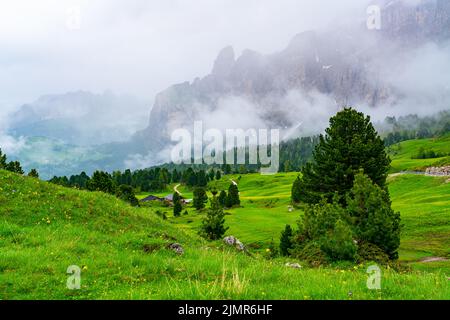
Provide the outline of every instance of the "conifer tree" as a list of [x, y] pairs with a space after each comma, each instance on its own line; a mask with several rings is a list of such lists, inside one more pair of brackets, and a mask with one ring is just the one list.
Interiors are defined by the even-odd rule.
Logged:
[[282, 233], [280, 239], [280, 251], [281, 255], [286, 256], [290, 255], [289, 250], [293, 248], [292, 238], [293, 236], [293, 231], [290, 225], [286, 225], [285, 229]]
[[320, 141], [313, 154], [313, 161], [305, 165], [302, 171], [300, 199], [304, 202], [312, 204], [318, 203], [324, 196], [330, 203], [336, 192], [344, 199], [345, 195], [353, 186], [355, 176], [361, 168], [377, 186], [384, 188], [391, 161], [386, 152], [384, 144], [374, 128], [369, 117], [351, 108], [346, 108], [330, 119], [330, 126], [326, 131], [326, 136], [320, 136]]
[[209, 240], [216, 240], [221, 239], [228, 229], [228, 227], [225, 227], [225, 215], [222, 207], [219, 202], [217, 197], [213, 196], [211, 200], [211, 206], [202, 222], [200, 233], [202, 236]]
[[202, 187], [197, 187], [194, 189], [193, 196], [194, 196], [193, 203], [194, 208], [196, 208], [196, 210], [201, 210], [205, 208], [205, 203], [207, 202], [208, 198], [206, 193], [206, 189]]
[[173, 196], [173, 205], [174, 205], [173, 209], [173, 213], [175, 217], [179, 217], [181, 215], [182, 209], [181, 198], [180, 196], [176, 191]]

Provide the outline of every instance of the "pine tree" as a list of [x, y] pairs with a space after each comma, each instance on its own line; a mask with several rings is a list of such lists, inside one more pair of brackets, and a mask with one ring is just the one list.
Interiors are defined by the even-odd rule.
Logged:
[[222, 174], [221, 176], [221, 171], [219, 170], [216, 171], [215, 179], [217, 180], [221, 180]]
[[227, 205], [227, 195], [226, 191], [222, 190], [219, 195], [218, 200], [221, 206], [224, 207]]
[[211, 200], [211, 206], [202, 222], [200, 233], [202, 236], [209, 240], [216, 240], [221, 239], [228, 229], [228, 227], [225, 227], [225, 215], [222, 207], [219, 202], [217, 197], [215, 195]]
[[280, 239], [280, 251], [281, 255], [286, 256], [290, 255], [289, 250], [293, 248], [292, 237], [293, 237], [293, 233], [292, 229], [290, 225], [286, 225], [285, 229], [282, 233]]
[[180, 176], [177, 170], [175, 168], [174, 171], [172, 173], [172, 181], [177, 183], [180, 182]]
[[367, 242], [375, 245], [382, 249], [391, 259], [398, 259], [398, 253], [397, 251], [400, 244], [400, 214], [392, 209], [391, 202], [388, 192], [372, 182], [368, 176], [360, 173], [356, 175], [354, 185], [349, 194], [347, 199], [348, 207], [347, 209], [353, 220], [353, 226], [354, 232], [359, 242]]
[[292, 202], [297, 203], [299, 203], [301, 200], [301, 190], [302, 182], [300, 178], [300, 176], [298, 176], [294, 182], [292, 188], [291, 192], [291, 196]]
[[211, 169], [208, 174], [209, 181], [213, 181], [215, 177], [215, 173], [214, 169]]
[[196, 210], [201, 210], [205, 208], [205, 203], [207, 202], [208, 198], [206, 193], [206, 189], [202, 187], [197, 187], [194, 189], [193, 196], [194, 196], [193, 203], [194, 208], [196, 208]]
[[323, 195], [330, 203], [336, 191], [344, 199], [345, 194], [353, 187], [354, 177], [362, 168], [374, 183], [384, 189], [388, 172], [390, 165], [390, 159], [386, 153], [384, 144], [371, 123], [370, 118], [353, 109], [349, 108], [338, 113], [330, 119], [330, 126], [326, 131], [326, 136], [320, 136], [320, 141], [313, 154], [313, 161], [305, 165], [302, 171], [300, 200], [309, 203], [319, 203]]
[[116, 187], [111, 177], [108, 173], [101, 171], [95, 171], [92, 177], [87, 183], [87, 189], [90, 191], [99, 191], [111, 194], [115, 194], [116, 192]]
[[32, 169], [28, 174], [29, 177], [38, 178], [39, 178], [39, 175], [37, 170], [36, 169]]
[[197, 174], [197, 186], [200, 187], [206, 187], [208, 182], [207, 180], [207, 176], [204, 170], [200, 170]]
[[182, 209], [181, 198], [180, 196], [176, 191], [173, 196], [173, 206], [174, 204], [173, 211], [174, 217], [179, 217], [181, 214]]
[[240, 204], [239, 192], [238, 187], [235, 183], [231, 183], [228, 190], [227, 205], [227, 207], [231, 208], [231, 207], [235, 206], [239, 206]]
[[22, 175], [24, 174], [24, 172], [21, 166], [20, 162], [16, 161], [14, 161], [9, 163], [8, 163], [5, 168], [7, 170], [14, 173]]
[[129, 203], [133, 206], [139, 206], [139, 202], [135, 195], [135, 193], [133, 187], [128, 185], [120, 185], [117, 192], [117, 197]]
[[6, 169], [7, 163], [7, 157], [4, 153], [3, 155], [2, 151], [0, 147], [0, 169]]

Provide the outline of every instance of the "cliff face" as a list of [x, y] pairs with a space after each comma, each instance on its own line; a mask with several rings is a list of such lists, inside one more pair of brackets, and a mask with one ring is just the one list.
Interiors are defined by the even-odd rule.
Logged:
[[255, 106], [255, 114], [269, 126], [286, 128], [295, 125], [291, 112], [302, 112], [303, 110], [292, 110], [295, 106], [285, 104], [285, 98], [291, 91], [299, 91], [307, 100], [312, 93], [328, 97], [336, 109], [346, 105], [364, 105], [376, 108], [380, 105], [393, 104], [403, 95], [382, 78], [388, 61], [401, 61], [403, 53], [431, 41], [438, 43], [450, 38], [450, 0], [424, 0], [414, 6], [401, 1], [377, 1], [382, 7], [382, 29], [378, 31], [368, 31], [361, 23], [360, 28], [344, 28], [323, 32], [307, 32], [297, 35], [285, 49], [272, 55], [263, 55], [246, 49], [237, 60], [232, 47], [227, 47], [220, 52], [214, 64], [212, 73], [201, 79], [172, 86], [157, 96], [152, 111], [148, 128], [135, 136], [142, 145], [151, 150], [161, 150], [169, 141], [171, 132], [176, 128], [185, 127], [191, 128], [193, 121], [201, 119], [205, 113], [214, 112], [219, 106], [221, 100], [227, 97], [242, 97]]

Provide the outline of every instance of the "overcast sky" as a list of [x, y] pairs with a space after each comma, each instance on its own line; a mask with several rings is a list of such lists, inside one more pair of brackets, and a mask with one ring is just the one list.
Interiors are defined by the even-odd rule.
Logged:
[[[231, 44], [238, 55], [243, 49], [250, 48], [266, 54], [283, 49], [294, 35], [302, 31], [332, 26], [336, 20], [341, 22], [348, 17], [365, 17], [364, 1], [358, 0], [146, 0], [0, 0], [0, 108], [3, 112], [11, 106], [33, 101], [41, 95], [80, 90], [85, 90], [100, 93], [108, 89], [114, 92], [132, 94], [152, 102], [155, 94], [174, 83], [192, 80], [196, 77], [208, 74], [220, 49]], [[81, 19], [78, 25], [78, 11]]]

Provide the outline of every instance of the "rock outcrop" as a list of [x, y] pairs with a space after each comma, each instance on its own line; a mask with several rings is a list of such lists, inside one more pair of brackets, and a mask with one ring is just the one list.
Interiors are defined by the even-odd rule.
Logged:
[[[232, 47], [227, 47], [222, 50], [215, 61], [211, 74], [204, 77], [172, 86], [157, 96], [152, 111], [148, 128], [137, 135], [142, 145], [154, 151], [160, 150], [169, 143], [171, 133], [177, 128], [192, 128], [194, 120], [203, 120], [204, 116], [217, 110], [225, 97], [241, 97], [254, 106], [251, 117], [260, 119], [269, 128], [290, 128], [305, 120], [302, 114], [315, 106], [332, 108], [336, 111], [343, 106], [360, 105], [375, 107], [382, 105], [394, 105], [406, 95], [403, 91], [384, 78], [400, 76], [391, 72], [392, 65], [405, 61], [404, 54], [429, 42], [443, 42], [450, 38], [450, 0], [423, 0], [415, 5], [401, 1], [379, 1], [382, 8], [382, 29], [378, 31], [369, 31], [363, 23], [357, 28], [337, 27], [332, 30], [303, 32], [294, 37], [285, 49], [274, 54], [264, 55], [247, 49], [237, 59]], [[303, 95], [290, 104], [291, 92], [299, 92]], [[300, 120], [294, 116], [302, 115]]]
[[450, 166], [445, 166], [443, 167], [431, 167], [426, 169], [426, 175], [433, 176], [450, 176]]
[[180, 245], [182, 244], [177, 243], [173, 243], [169, 245], [168, 248], [173, 251], [177, 254], [179, 255], [183, 255], [184, 254], [184, 250], [182, 246]]
[[234, 247], [235, 249], [239, 251], [245, 252], [247, 251], [245, 246], [244, 245], [240, 240], [233, 236], [227, 236], [229, 237], [225, 237], [224, 240], [223, 240], [226, 245]]

